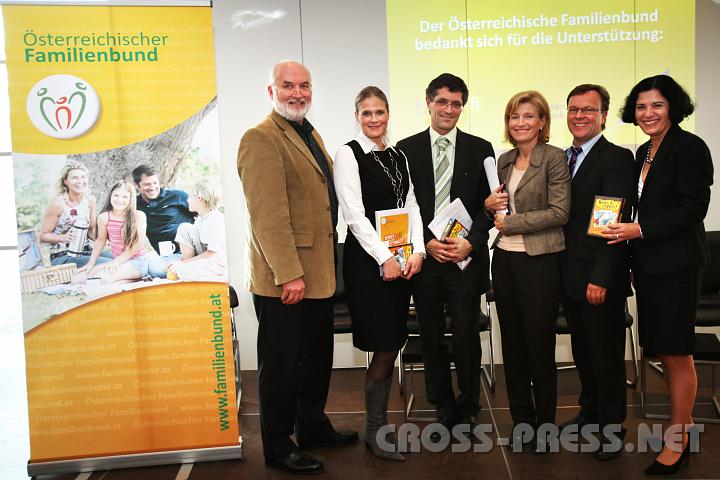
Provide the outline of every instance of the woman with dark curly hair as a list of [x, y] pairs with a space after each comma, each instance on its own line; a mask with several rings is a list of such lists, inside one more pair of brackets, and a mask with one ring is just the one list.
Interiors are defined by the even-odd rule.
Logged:
[[649, 475], [671, 475], [690, 460], [687, 427], [693, 424], [692, 414], [697, 388], [697, 380], [693, 358], [695, 344], [694, 325], [702, 268], [708, 258], [703, 220], [707, 212], [710, 200], [710, 187], [713, 182], [713, 165], [709, 149], [702, 139], [680, 128], [679, 124], [695, 110], [690, 97], [676, 81], [667, 75], [658, 75], [641, 80], [631, 91], [622, 110], [622, 120], [639, 126], [651, 139], [639, 147], [636, 154], [636, 175], [638, 186], [638, 204], [633, 223], [612, 224], [603, 233], [610, 243], [631, 241], [632, 267], [638, 307], [640, 343], [643, 348], [655, 353], [662, 362], [672, 404], [670, 426], [666, 432], [664, 446], [657, 458], [644, 472]]

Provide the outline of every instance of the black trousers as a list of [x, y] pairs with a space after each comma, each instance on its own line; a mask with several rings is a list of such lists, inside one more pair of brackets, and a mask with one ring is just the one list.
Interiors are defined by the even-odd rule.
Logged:
[[573, 356], [581, 382], [582, 389], [579, 399], [582, 415], [599, 423], [601, 427], [610, 424], [620, 424], [625, 420], [627, 404], [626, 396], [625, 341], [625, 300], [608, 294], [603, 304], [594, 306], [585, 301], [576, 301], [564, 294], [563, 299], [563, 306], [571, 333], [571, 340]]
[[559, 266], [560, 257], [558, 253], [530, 256], [523, 252], [510, 252], [495, 248], [492, 262], [492, 278], [502, 340], [503, 358], [510, 411], [514, 424], [525, 423], [538, 426], [547, 423], [554, 423], [557, 403], [557, 373], [555, 359], [556, 324], [561, 292], [561, 282]]
[[[430, 265], [426, 264], [422, 272], [413, 278], [412, 288], [419, 326], [424, 359], [426, 391], [429, 402], [435, 406], [438, 416], [449, 418], [475, 416], [480, 410], [479, 402], [482, 353], [479, 335], [479, 295], [468, 290], [463, 280], [461, 271], [455, 264], [438, 264]], [[452, 345], [459, 392], [456, 398], [453, 390], [450, 367], [450, 355], [443, 340], [445, 328], [445, 311], [444, 307], [447, 302], [452, 322]], [[431, 263], [434, 259], [428, 258], [426, 262]]]
[[271, 458], [287, 455], [298, 448], [290, 438], [294, 431], [299, 442], [305, 436], [310, 436], [331, 430], [332, 426], [324, 411], [328, 393], [333, 355], [333, 299], [305, 299], [294, 305], [283, 305], [279, 298], [252, 295], [259, 324], [257, 343], [260, 418], [264, 457]]

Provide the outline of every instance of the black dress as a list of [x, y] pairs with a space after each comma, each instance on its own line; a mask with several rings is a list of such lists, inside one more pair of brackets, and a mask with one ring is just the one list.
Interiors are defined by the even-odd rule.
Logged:
[[[380, 275], [378, 265], [374, 258], [364, 250], [352, 233], [348, 230], [343, 256], [343, 273], [352, 325], [353, 343], [355, 347], [364, 351], [381, 352], [398, 351], [408, 337], [406, 325], [410, 298], [410, 286], [408, 281], [402, 278], [386, 283]], [[357, 161], [366, 218], [375, 226], [375, 211], [380, 210], [397, 208], [397, 200], [388, 172], [395, 176], [399, 172], [401, 189], [400, 196], [404, 205], [409, 187], [409, 178], [405, 158], [399, 151], [389, 148], [383, 151], [376, 151], [365, 154], [357, 141], [353, 140], [347, 144], [352, 150]], [[380, 163], [387, 169], [387, 174]]]

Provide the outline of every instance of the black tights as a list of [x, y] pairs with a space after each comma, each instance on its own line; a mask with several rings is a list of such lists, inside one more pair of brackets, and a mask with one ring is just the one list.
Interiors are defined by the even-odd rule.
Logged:
[[374, 352], [366, 376], [369, 379], [375, 382], [383, 382], [392, 376], [395, 360], [398, 354], [398, 351], [393, 351], [389, 352]]

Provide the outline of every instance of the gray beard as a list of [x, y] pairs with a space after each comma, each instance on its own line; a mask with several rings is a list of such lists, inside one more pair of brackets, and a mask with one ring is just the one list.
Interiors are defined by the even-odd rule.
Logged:
[[288, 108], [286, 104], [277, 101], [273, 101], [273, 107], [276, 112], [284, 118], [290, 121], [299, 122], [304, 119], [310, 107], [310, 103], [306, 103], [304, 111], [302, 113], [298, 113]]

